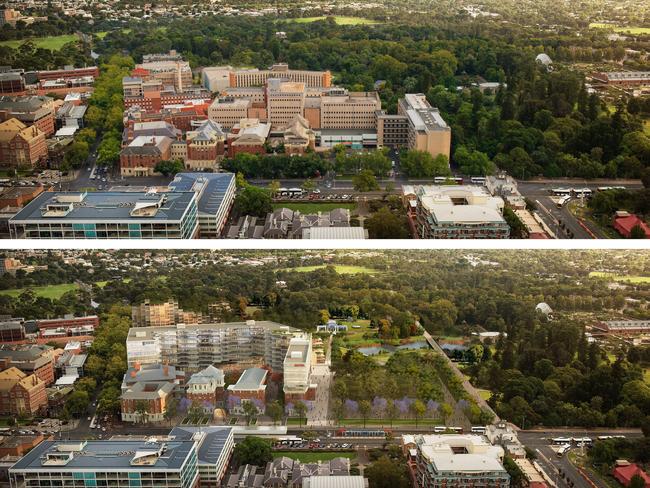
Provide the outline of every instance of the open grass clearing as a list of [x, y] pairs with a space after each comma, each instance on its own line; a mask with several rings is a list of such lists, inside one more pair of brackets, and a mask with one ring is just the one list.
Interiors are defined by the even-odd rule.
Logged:
[[45, 37], [3, 41], [0, 42], [0, 46], [5, 46], [16, 49], [26, 42], [29, 41], [33, 42], [36, 47], [56, 51], [61, 49], [65, 44], [79, 40], [76, 35], [72, 34], [72, 35], [49, 36]]
[[[334, 19], [337, 25], [372, 25], [379, 24], [380, 22], [370, 19], [360, 17], [344, 16], [333, 16]], [[320, 16], [316, 17], [312, 17], [296, 18], [285, 19], [286, 21], [298, 23], [309, 23], [324, 20], [328, 17], [325, 16]]]
[[281, 208], [287, 208], [294, 211], [298, 211], [304, 214], [315, 214], [319, 212], [328, 212], [335, 209], [340, 208], [348, 209], [352, 212], [356, 207], [356, 203], [277, 203], [272, 205], [274, 210]]
[[490, 390], [482, 389], [477, 389], [478, 392], [480, 396], [483, 400], [489, 400], [492, 395], [492, 393]]
[[[381, 271], [370, 268], [361, 266], [343, 265], [334, 265], [335, 271], [339, 274], [380, 274], [383, 272]], [[321, 269], [325, 269], [327, 265], [315, 265], [313, 266], [304, 266], [292, 268], [287, 268], [283, 271], [298, 272], [312, 272]]]
[[650, 283], [650, 277], [642, 276], [617, 275], [613, 273], [603, 272], [599, 272], [595, 271], [589, 273], [589, 278], [599, 278], [610, 279], [619, 282], [626, 282], [634, 284], [646, 283]]
[[634, 35], [646, 35], [650, 34], [650, 28], [644, 27], [633, 27], [619, 26], [614, 24], [604, 23], [591, 23], [588, 28], [597, 29], [606, 29], [611, 30], [618, 33], [626, 33]]
[[66, 284], [48, 285], [42, 286], [14, 289], [0, 290], [0, 295], [7, 295], [13, 297], [17, 297], [30, 288], [36, 296], [51, 299], [59, 299], [66, 293], [78, 289], [78, 285], [73, 283], [68, 283]]
[[324, 452], [307, 452], [285, 451], [273, 451], [273, 458], [282, 457], [286, 457], [306, 463], [315, 463], [319, 461], [328, 461], [335, 458], [342, 457], [350, 459], [354, 459], [356, 456], [355, 452], [346, 451]]

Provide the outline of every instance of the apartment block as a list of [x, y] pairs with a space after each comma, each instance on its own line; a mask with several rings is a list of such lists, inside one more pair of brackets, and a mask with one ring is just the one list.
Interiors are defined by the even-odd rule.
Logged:
[[402, 188], [405, 204], [415, 206], [414, 224], [419, 238], [426, 239], [492, 239], [497, 238], [508, 239], [510, 229], [502, 215], [504, 203], [502, 198], [491, 196], [484, 187], [469, 185], [404, 185]]
[[292, 337], [304, 337], [305, 333], [297, 329], [272, 322], [250, 320], [245, 322], [220, 323], [192, 325], [178, 324], [174, 326], [131, 328], [127, 340], [127, 360], [130, 367], [137, 362], [143, 365], [157, 363], [172, 364], [190, 374], [197, 372], [211, 365], [240, 362], [252, 359], [257, 359], [277, 373], [283, 370], [283, 362]]
[[500, 446], [492, 446], [482, 436], [472, 435], [404, 435], [402, 441], [403, 449], [407, 457], [408, 465], [417, 488], [432, 488], [444, 486], [471, 486], [477, 488], [508, 488], [510, 484], [510, 477], [502, 464], [504, 452]]
[[208, 109], [208, 113], [209, 119], [216, 122], [226, 129], [230, 129], [237, 124], [240, 120], [248, 118], [248, 111], [253, 102], [249, 99], [243, 98], [237, 98], [230, 96], [215, 99]]
[[313, 355], [311, 337], [303, 338], [292, 338], [290, 342], [284, 361], [283, 368], [283, 387], [285, 398], [285, 402], [290, 402], [298, 400], [315, 400], [316, 388], [317, 384], [312, 384], [310, 380], [311, 376], [312, 360]]
[[144, 81], [155, 80], [159, 81], [165, 86], [173, 86], [176, 91], [182, 92], [187, 88], [191, 88], [193, 79], [192, 71], [188, 62], [182, 60], [178, 55], [172, 58], [168, 57], [147, 58], [143, 63], [137, 64], [131, 75], [141, 77]]
[[199, 478], [196, 441], [191, 440], [170, 440], [161, 441], [118, 440], [62, 441], [43, 441], [9, 469], [10, 488], [59, 488], [64, 485], [73, 488], [86, 488], [92, 486], [122, 486], [134, 488], [161, 486], [168, 488], [198, 488]]
[[9, 220], [10, 238], [19, 239], [26, 238], [45, 239], [60, 238], [83, 239], [96, 239], [117, 238], [122, 239], [145, 238], [164, 238], [187, 239], [196, 237], [198, 230], [196, 195], [194, 192], [167, 192], [163, 193], [106, 191], [102, 192], [44, 192], [26, 206]]
[[0, 162], [4, 165], [15, 167], [34, 167], [44, 162], [48, 155], [48, 151], [46, 141], [46, 134], [42, 131], [36, 125], [28, 126], [16, 118], [10, 118], [0, 124]]
[[0, 372], [0, 414], [7, 415], [33, 415], [44, 411], [47, 406], [46, 384], [35, 374], [28, 374], [15, 367], [10, 368]]

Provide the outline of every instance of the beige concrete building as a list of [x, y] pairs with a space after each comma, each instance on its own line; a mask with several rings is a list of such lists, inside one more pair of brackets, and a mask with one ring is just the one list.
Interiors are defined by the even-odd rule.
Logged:
[[265, 87], [235, 87], [231, 88], [227, 88], [222, 91], [223, 96], [241, 99], [248, 99], [255, 103], [266, 103], [266, 94]]
[[248, 111], [252, 104], [251, 99], [228, 97], [215, 99], [208, 109], [208, 115], [209, 119], [219, 124], [225, 129], [229, 130], [242, 120], [248, 118]]
[[153, 80], [158, 80], [165, 86], [173, 86], [177, 92], [182, 92], [192, 86], [192, 72], [188, 62], [178, 59], [173, 60], [169, 59], [163, 59], [161, 60], [148, 61], [137, 65], [133, 71], [131, 76], [144, 78], [142, 79], [146, 81]]
[[430, 105], [423, 94], [406, 94], [398, 103], [398, 115], [388, 115], [384, 113], [377, 113], [377, 124], [378, 146], [402, 147], [430, 152], [433, 157], [443, 153], [448, 159], [450, 156], [451, 130], [442, 117], [437, 109]]
[[330, 90], [327, 95], [322, 96], [320, 100], [320, 121], [319, 128], [326, 129], [363, 129], [376, 130], [376, 112], [381, 109], [381, 102], [376, 92], [348, 92], [343, 89], [337, 89], [335, 90]]
[[295, 70], [289, 69], [288, 65], [282, 63], [273, 65], [270, 69], [266, 70], [250, 69], [244, 69], [232, 70], [229, 74], [229, 87], [240, 87], [263, 86], [269, 79], [276, 78], [280, 78], [294, 82], [303, 83], [310, 87], [324, 87], [326, 88], [331, 86], [331, 73], [328, 71], [317, 71]]
[[269, 79], [267, 89], [267, 114], [268, 120], [273, 127], [285, 125], [291, 122], [296, 116], [303, 116], [305, 96], [305, 84], [302, 82], [291, 82], [278, 79]]

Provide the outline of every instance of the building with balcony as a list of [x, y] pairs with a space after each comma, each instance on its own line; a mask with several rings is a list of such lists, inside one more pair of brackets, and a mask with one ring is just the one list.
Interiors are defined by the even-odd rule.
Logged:
[[196, 442], [192, 440], [167, 440], [163, 442], [153, 441], [121, 440], [61, 441], [44, 441], [19, 460], [9, 471], [11, 488], [55, 488], [63, 486], [74, 488], [82, 488], [106, 486], [124, 486], [134, 488], [161, 486], [168, 488], [197, 488], [199, 483], [197, 452]]
[[504, 452], [500, 446], [492, 446], [482, 436], [472, 435], [403, 435], [403, 448], [408, 460], [408, 465], [418, 488], [432, 488], [444, 486], [471, 486], [475, 488], [508, 488], [510, 484], [510, 478], [502, 463]]
[[103, 192], [44, 192], [26, 206], [9, 220], [10, 238], [19, 239], [29, 238], [36, 239], [105, 239], [109, 238], [124, 239], [150, 239], [154, 238], [171, 239], [193, 239], [198, 235], [197, 201], [195, 192], [133, 192], [107, 191]]
[[275, 372], [282, 372], [283, 362], [292, 337], [306, 337], [308, 334], [291, 327], [272, 322], [250, 320], [245, 322], [218, 323], [190, 325], [181, 324], [163, 327], [143, 327], [130, 329], [126, 343], [128, 365], [133, 366], [137, 361], [141, 364], [163, 363], [172, 364], [191, 375], [209, 366], [224, 363], [234, 363], [254, 359], [267, 366]]
[[504, 206], [503, 198], [491, 196], [484, 187], [469, 185], [404, 185], [402, 189], [404, 199], [410, 206], [412, 201], [415, 208], [414, 223], [419, 239], [505, 239], [509, 237], [510, 229], [502, 214]]

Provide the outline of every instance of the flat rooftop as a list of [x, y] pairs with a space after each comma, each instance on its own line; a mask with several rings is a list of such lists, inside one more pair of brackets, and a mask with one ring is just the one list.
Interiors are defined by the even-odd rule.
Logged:
[[236, 384], [228, 386], [228, 390], [243, 391], [253, 391], [267, 388], [264, 384], [268, 371], [261, 368], [249, 368], [243, 371]]
[[156, 471], [179, 470], [190, 454], [195, 443], [190, 440], [183, 440], [164, 442], [149, 442], [138, 440], [90, 440], [88, 441], [44, 441], [33, 449], [16, 463], [11, 469], [12, 471], [23, 470], [33, 472], [72, 471], [83, 469], [91, 469], [99, 471]]
[[169, 185], [173, 191], [182, 192], [196, 191], [199, 195], [197, 204], [199, 212], [212, 215], [216, 215], [221, 208], [226, 194], [236, 178], [233, 173], [179, 173]]
[[[158, 193], [103, 191], [93, 192], [52, 192], [48, 191], [40, 194], [12, 218], [9, 222], [24, 224], [49, 222], [53, 223], [74, 222], [114, 222], [122, 220], [132, 222], [173, 221], [180, 221], [195, 197], [194, 192], [174, 192]], [[153, 210], [155, 206], [155, 211], [145, 211], [149, 208]]]
[[169, 436], [174, 438], [174, 440], [192, 440], [197, 433], [203, 436], [198, 449], [198, 460], [199, 464], [206, 464], [215, 465], [222, 455], [225, 446], [229, 439], [233, 434], [233, 428], [225, 426], [202, 426], [198, 427], [186, 426], [181, 427], [174, 427], [170, 432]]

